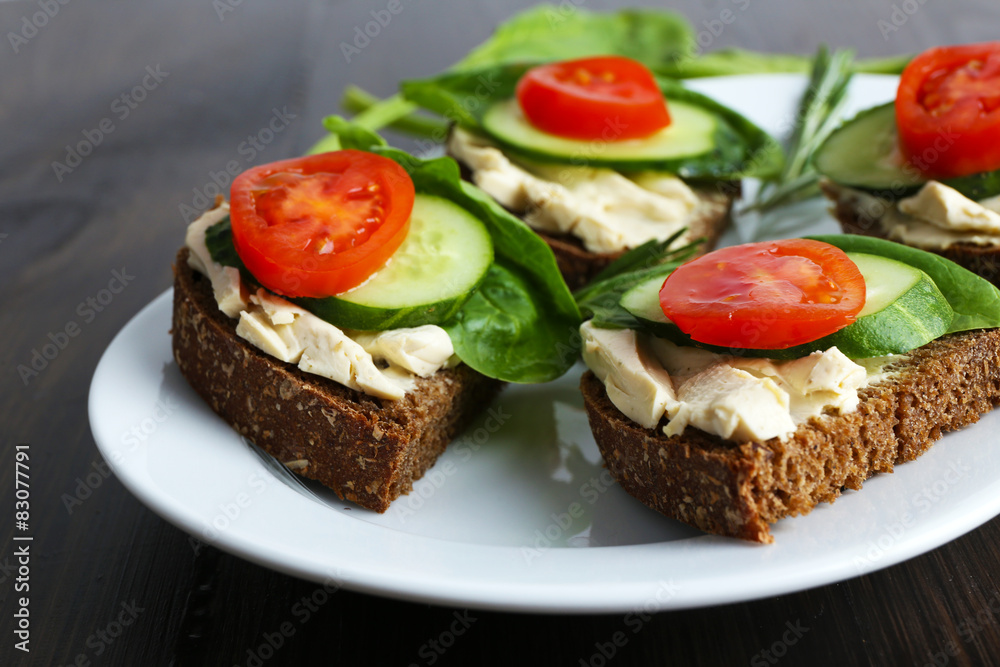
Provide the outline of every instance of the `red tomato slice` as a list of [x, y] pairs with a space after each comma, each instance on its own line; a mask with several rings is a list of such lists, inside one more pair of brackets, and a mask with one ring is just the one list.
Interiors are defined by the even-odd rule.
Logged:
[[822, 242], [802, 239], [747, 244], [718, 250], [684, 264], [668, 276], [660, 292], [660, 303], [665, 315], [694, 340], [717, 346], [758, 349], [781, 349], [812, 341], [834, 332], [853, 322], [865, 303], [866, 291], [864, 280], [856, 265], [840, 249]]
[[546, 64], [528, 70], [518, 82], [516, 96], [523, 112], [530, 123], [544, 132], [573, 139], [613, 141], [645, 137], [669, 125], [670, 119], [665, 100], [650, 70], [637, 61], [618, 56], [603, 56]]
[[389, 158], [357, 150], [342, 150], [261, 165], [240, 174], [231, 185], [230, 215], [235, 248], [246, 267], [261, 284], [274, 292], [291, 297], [322, 297], [336, 295], [359, 285], [384, 265], [406, 236], [415, 195], [413, 182], [402, 167]]
[[898, 90], [895, 108], [902, 152], [909, 162], [927, 176], [939, 178], [955, 177], [1000, 169], [1000, 41], [977, 44], [933, 48], [918, 55], [904, 70]]

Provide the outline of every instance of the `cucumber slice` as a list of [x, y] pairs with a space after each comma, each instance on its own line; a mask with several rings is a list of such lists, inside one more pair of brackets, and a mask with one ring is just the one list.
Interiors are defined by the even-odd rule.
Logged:
[[667, 276], [656, 276], [637, 285], [626, 291], [619, 300], [620, 305], [643, 324], [644, 328], [655, 334], [670, 338], [673, 333], [679, 333], [677, 326], [667, 318], [660, 305], [659, 298], [659, 293]]
[[[715, 133], [718, 127], [717, 118], [705, 109], [678, 101], [670, 104], [671, 125], [648, 137], [618, 141], [593, 142], [562, 137], [544, 132], [531, 125], [524, 116], [516, 99], [512, 99], [493, 105], [482, 117], [482, 126], [493, 137], [523, 153], [569, 161], [585, 161], [589, 164], [677, 161], [707, 153], [713, 149]], [[609, 135], [613, 140], [613, 126], [609, 125]]]
[[625, 172], [646, 170], [667, 171], [691, 179], [736, 179], [749, 172], [762, 177], [778, 173], [781, 166], [781, 153], [776, 142], [737, 113], [704, 96], [671, 82], [661, 81], [660, 85], [668, 101], [671, 125], [648, 138], [614, 141], [614, 126], [609, 124], [609, 140], [579, 141], [545, 133], [533, 127], [524, 117], [515, 99], [504, 99], [487, 108], [479, 119], [480, 127], [507, 152], [534, 161], [610, 168]]
[[947, 332], [954, 314], [947, 300], [927, 274], [913, 266], [885, 257], [860, 253], [847, 253], [865, 278], [867, 290], [866, 303], [853, 324], [814, 342], [779, 350], [762, 350], [719, 347], [693, 341], [664, 315], [659, 305], [659, 291], [665, 278], [657, 277], [639, 284], [625, 293], [620, 300], [621, 306], [634, 316], [644, 330], [677, 343], [707, 349], [723, 354], [780, 359], [795, 359], [834, 346], [850, 358], [866, 358], [905, 353], [931, 341]]
[[408, 234], [387, 265], [358, 287], [339, 296], [319, 299], [305, 298], [295, 299], [297, 304], [341, 328], [365, 330], [382, 330], [442, 323], [450, 319], [473, 293], [485, 277], [493, 261], [492, 240], [485, 226], [467, 210], [441, 197], [416, 194]]
[[[893, 200], [910, 195], [917, 191], [928, 179], [915, 169], [904, 164], [902, 156], [898, 149], [898, 138], [893, 102], [861, 112], [832, 133], [814, 154], [813, 162], [817, 171], [840, 184], [868, 191], [884, 198]], [[941, 180], [975, 201], [1000, 194], [1000, 170]]]
[[930, 277], [918, 268], [885, 257], [860, 253], [847, 253], [865, 278], [867, 292], [865, 305], [854, 323], [818, 341], [827, 347], [835, 345], [847, 356], [853, 358], [864, 358], [904, 353], [926, 344], [947, 332], [954, 314], [947, 300]]
[[896, 132], [894, 102], [860, 112], [832, 133], [815, 153], [813, 160], [815, 168], [821, 173], [837, 183], [869, 190], [883, 191], [900, 196], [916, 191], [927, 180], [914, 169], [904, 170], [901, 155], [898, 150], [898, 136]]

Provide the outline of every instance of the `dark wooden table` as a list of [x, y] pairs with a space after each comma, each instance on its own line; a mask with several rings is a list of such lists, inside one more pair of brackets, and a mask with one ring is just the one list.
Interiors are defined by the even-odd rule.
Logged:
[[[194, 553], [186, 536], [142, 505], [105, 471], [87, 420], [88, 385], [99, 356], [120, 327], [171, 282], [170, 263], [184, 233], [184, 205], [196, 208], [226, 162], [259, 163], [299, 154], [320, 136], [319, 118], [335, 110], [342, 86], [355, 81], [385, 96], [400, 78], [436, 73], [487, 37], [493, 25], [527, 3], [402, 0], [402, 11], [347, 62], [339, 47], [386, 2], [319, 3], [302, 0], [182, 0], [142, 2], [39, 0], [0, 3], [0, 273], [0, 424], [2, 428], [0, 551], [0, 664], [259, 665], [265, 640], [290, 619], [290, 609], [318, 586], [262, 568], [212, 548]], [[1000, 520], [994, 520], [953, 542], [903, 564], [834, 585], [747, 603], [655, 615], [608, 659], [599, 653], [623, 627], [623, 615], [547, 616], [471, 611], [475, 624], [443, 654], [435, 648], [456, 610], [339, 591], [273, 653], [267, 664], [540, 664], [550, 665], [657, 664], [1000, 664]], [[676, 3], [700, 30], [716, 26], [710, 48], [737, 45], [758, 50], [809, 53], [822, 41], [873, 56], [917, 51], [934, 44], [994, 39], [1000, 26], [1000, 6], [993, 1], [853, 0], [836, 3], [765, 3], [752, 0]], [[19, 593], [13, 512], [15, 459], [18, 444], [30, 451], [30, 593]], [[13, 650], [16, 598], [30, 594], [30, 655]], [[608, 10], [623, 3], [563, 0], [563, 4]], [[36, 374], [19, 372], [50, 342]], [[125, 285], [115, 293], [106, 289], [117, 271]], [[716, 23], [724, 10], [734, 11], [732, 23]], [[83, 141], [87, 155], [68, 154]], [[261, 133], [279, 115], [274, 132]]]

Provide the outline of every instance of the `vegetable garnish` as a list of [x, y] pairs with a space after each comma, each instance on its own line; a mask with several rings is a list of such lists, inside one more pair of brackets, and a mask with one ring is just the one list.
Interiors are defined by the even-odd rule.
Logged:
[[650, 70], [636, 60], [618, 56], [601, 56], [540, 65], [527, 71], [517, 85], [516, 95], [524, 115], [532, 125], [548, 133], [576, 139], [614, 141], [646, 137], [668, 126], [670, 119], [665, 100]]
[[357, 150], [343, 150], [262, 165], [241, 173], [231, 186], [231, 215], [234, 245], [244, 265], [262, 285], [279, 294], [292, 297], [324, 297], [342, 293], [362, 283], [384, 265], [406, 236], [415, 193], [412, 180], [401, 166], [389, 158]]
[[660, 303], [665, 315], [694, 340], [712, 345], [766, 349], [781, 349], [815, 340], [850, 325], [865, 304], [866, 294], [865, 282], [857, 267], [842, 250], [826, 243], [802, 239], [753, 243], [721, 249], [684, 264], [667, 277], [660, 292]]
[[918, 55], [903, 72], [897, 95], [895, 109], [902, 153], [913, 166], [929, 177], [947, 178], [1000, 169], [1000, 42], [985, 43], [933, 48]]

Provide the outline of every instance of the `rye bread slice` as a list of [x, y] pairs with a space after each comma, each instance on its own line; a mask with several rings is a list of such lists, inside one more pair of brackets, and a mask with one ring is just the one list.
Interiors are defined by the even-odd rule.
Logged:
[[886, 379], [860, 390], [860, 408], [846, 415], [827, 414], [799, 427], [787, 440], [734, 443], [689, 427], [680, 436], [667, 437], [662, 431], [665, 420], [655, 429], [646, 429], [629, 420], [609, 401], [603, 384], [590, 372], [585, 373], [580, 383], [592, 432], [612, 475], [626, 491], [651, 508], [707, 532], [765, 543], [774, 541], [768, 525], [784, 517], [808, 514], [819, 502], [833, 502], [845, 487], [858, 490], [866, 479], [879, 472], [892, 472], [894, 465], [918, 458], [945, 432], [965, 427], [1000, 403], [1000, 330], [993, 329], [950, 334], [906, 355], [885, 370], [894, 372]]
[[[879, 218], [871, 216], [861, 208], [856, 191], [824, 179], [820, 183], [821, 190], [833, 204], [831, 211], [837, 219], [845, 233], [864, 235], [887, 239], [888, 235]], [[965, 242], [957, 242], [946, 248], [922, 248], [946, 258], [973, 272], [1000, 287], [1000, 246], [981, 245]]]
[[340, 497], [377, 512], [385, 512], [393, 500], [406, 493], [444, 451], [449, 442], [497, 395], [503, 383], [480, 374], [463, 364], [417, 380], [417, 388], [397, 402], [370, 396], [322, 377], [303, 372], [295, 366], [275, 359], [235, 335], [236, 320], [229, 318], [217, 307], [209, 280], [189, 267], [186, 247], [176, 257], [172, 333], [173, 354], [179, 368], [194, 390], [235, 430], [302, 476], [322, 482]]

